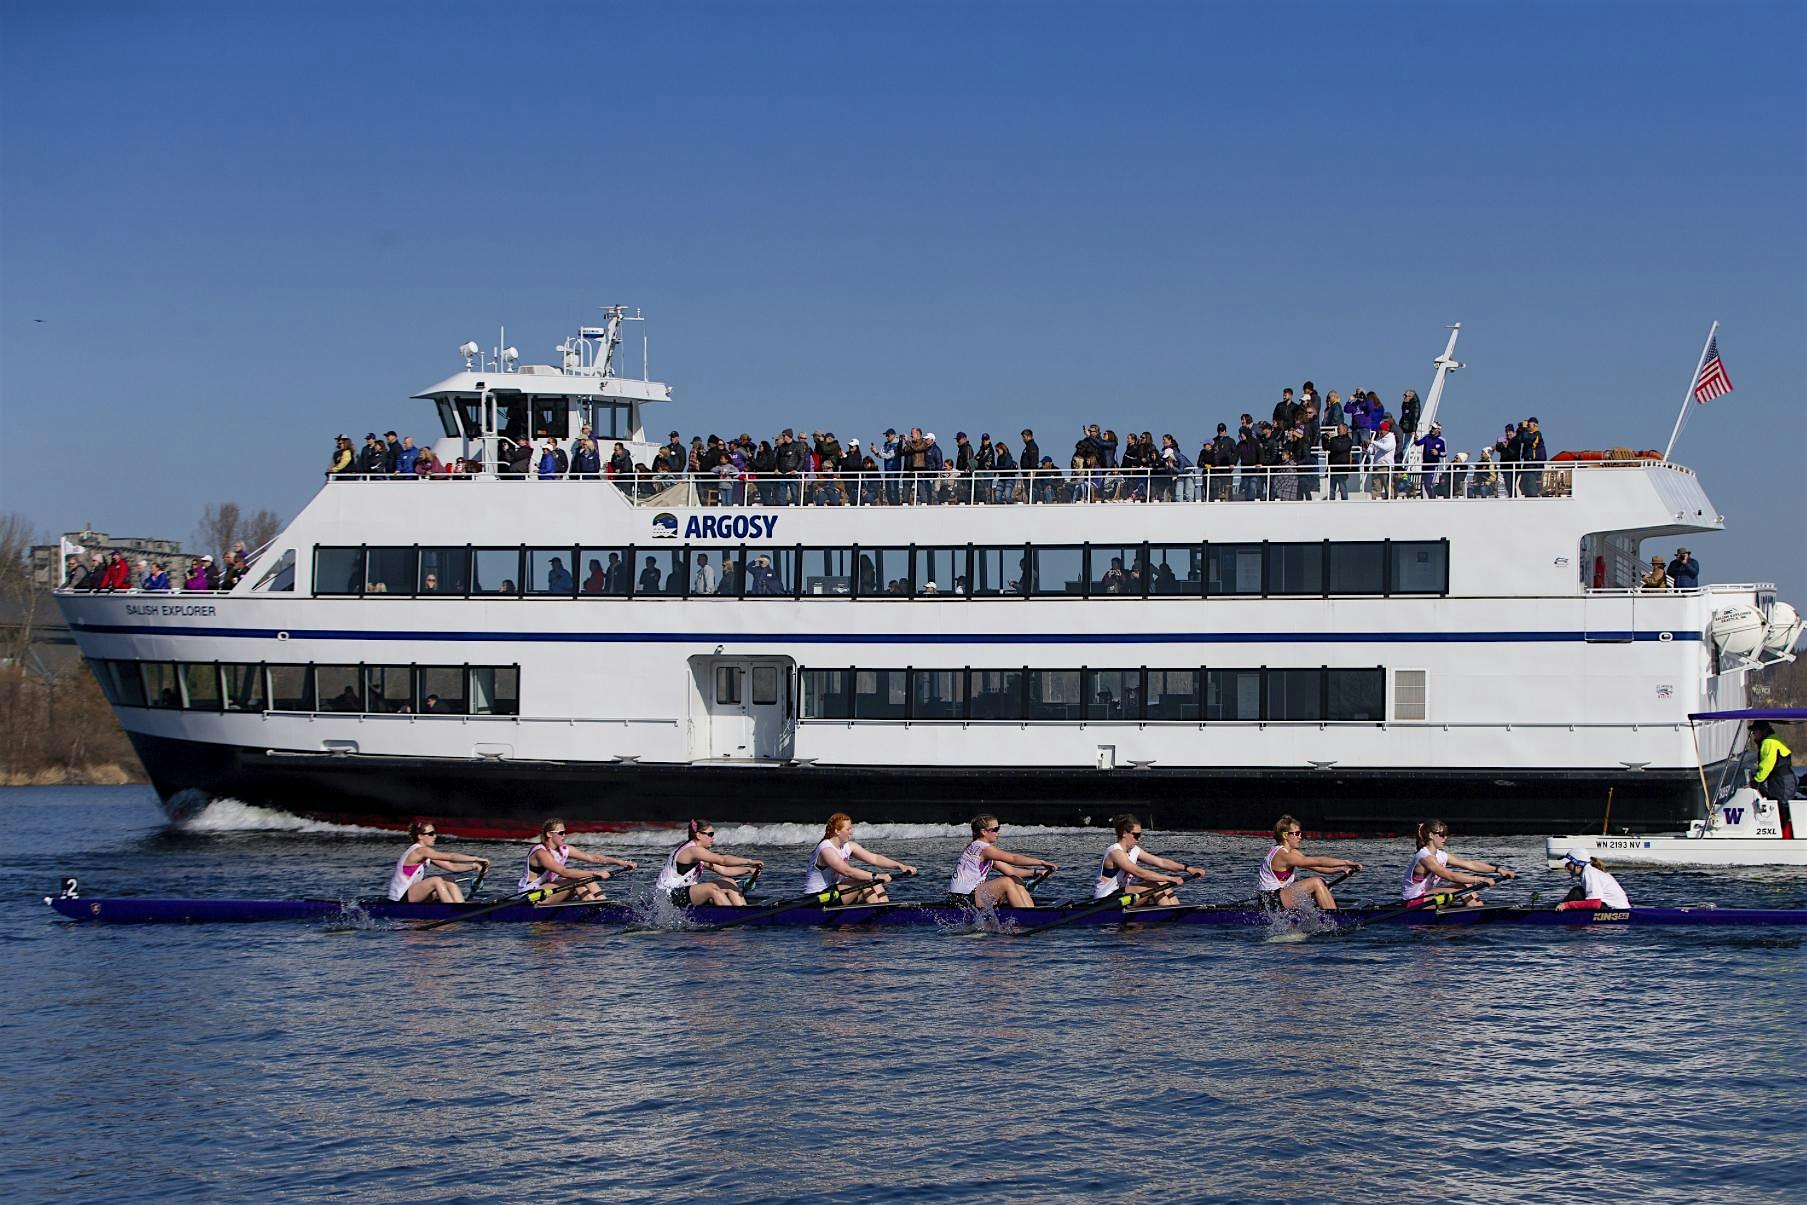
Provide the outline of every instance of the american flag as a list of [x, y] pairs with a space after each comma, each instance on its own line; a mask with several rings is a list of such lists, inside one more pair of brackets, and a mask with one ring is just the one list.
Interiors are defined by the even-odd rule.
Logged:
[[1733, 386], [1729, 379], [1717, 349], [1716, 335], [1710, 342], [1708, 352], [1694, 386], [1693, 395], [1696, 402], [1702, 404], [1733, 391]]

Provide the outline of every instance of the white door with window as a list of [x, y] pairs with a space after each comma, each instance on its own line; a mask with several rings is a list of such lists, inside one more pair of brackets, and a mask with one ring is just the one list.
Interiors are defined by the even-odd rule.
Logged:
[[791, 757], [790, 721], [791, 661], [787, 658], [712, 658], [701, 658], [698, 686], [703, 689], [709, 740], [708, 757], [751, 760], [782, 760]]

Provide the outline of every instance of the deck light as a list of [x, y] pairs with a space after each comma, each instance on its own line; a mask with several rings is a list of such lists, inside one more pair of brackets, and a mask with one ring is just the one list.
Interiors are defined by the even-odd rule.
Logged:
[[468, 340], [459, 346], [458, 353], [465, 358], [467, 370], [470, 366], [471, 362], [480, 350], [477, 342]]

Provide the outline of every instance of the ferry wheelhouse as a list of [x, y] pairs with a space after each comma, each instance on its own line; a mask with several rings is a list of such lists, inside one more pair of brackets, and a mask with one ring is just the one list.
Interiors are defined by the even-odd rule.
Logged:
[[[173, 810], [221, 796], [331, 820], [392, 826], [423, 815], [465, 835], [527, 833], [550, 813], [586, 829], [667, 824], [701, 814], [721, 821], [815, 821], [839, 809], [871, 821], [957, 822], [986, 809], [1017, 823], [1084, 824], [1134, 809], [1155, 827], [1260, 830], [1288, 811], [1319, 832], [1391, 832], [1434, 812], [1470, 832], [1562, 832], [1603, 813], [1631, 831], [1676, 827], [1702, 813], [1700, 766], [1724, 762], [1738, 725], [1689, 725], [1688, 714], [1742, 708], [1748, 672], [1790, 654], [1801, 625], [1763, 583], [1641, 591], [1640, 543], [1720, 529], [1722, 521], [1691, 470], [1656, 458], [1551, 463], [1530, 490], [1485, 497], [1399, 496], [1390, 474], [1355, 475], [1347, 496], [1298, 500], [1221, 501], [1208, 477], [1187, 489], [1131, 476], [1110, 503], [1082, 482], [1044, 491], [1036, 481], [799, 481], [674, 474], [509, 476], [509, 443], [544, 434], [565, 448], [588, 425], [606, 462], [618, 440], [637, 463], [650, 463], [669, 387], [616, 370], [626, 310], [613, 306], [542, 366], [464, 346], [465, 367], [421, 393], [441, 418], [438, 459], [482, 462], [460, 477], [334, 476], [228, 593], [61, 593], [58, 601], [156, 787]], [[1453, 330], [1425, 401], [1427, 427], [1456, 363]]]

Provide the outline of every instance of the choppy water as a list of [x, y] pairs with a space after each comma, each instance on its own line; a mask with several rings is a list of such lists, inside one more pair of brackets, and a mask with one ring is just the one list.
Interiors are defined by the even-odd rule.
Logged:
[[[394, 836], [285, 820], [230, 805], [171, 830], [144, 788], [0, 790], [0, 991], [0, 1192], [12, 1199], [222, 1197], [441, 1199], [1156, 1199], [1800, 1200], [1807, 1180], [1807, 1098], [1797, 1074], [1807, 1026], [1807, 953], [1787, 931], [1368, 931], [1347, 940], [1268, 943], [1256, 932], [1161, 928], [1132, 933], [1070, 930], [1023, 942], [921, 931], [742, 930], [629, 935], [595, 926], [508, 926], [331, 933], [321, 925], [84, 928], [56, 922], [41, 901], [64, 873], [80, 874], [86, 895], [374, 895], [401, 847]], [[1807, 906], [1807, 874], [1626, 872], [1634, 902]], [[1206, 899], [1244, 897], [1261, 841], [1151, 832], [1149, 846], [1212, 868]], [[952, 829], [861, 827], [862, 841], [925, 867], [924, 893], [936, 888], [963, 840]], [[1006, 843], [1060, 859], [1068, 893], [1079, 894], [1106, 839], [1093, 832], [1006, 830]], [[815, 830], [721, 826], [721, 847], [764, 857], [776, 872], [801, 863]], [[1563, 890], [1532, 840], [1455, 841], [1453, 849], [1531, 868], [1523, 894]], [[1374, 868], [1346, 900], [1386, 894], [1410, 851], [1401, 843], [1337, 842]], [[521, 846], [453, 844], [489, 854], [507, 879]], [[647, 838], [633, 851], [592, 838], [579, 846], [652, 856]]]

